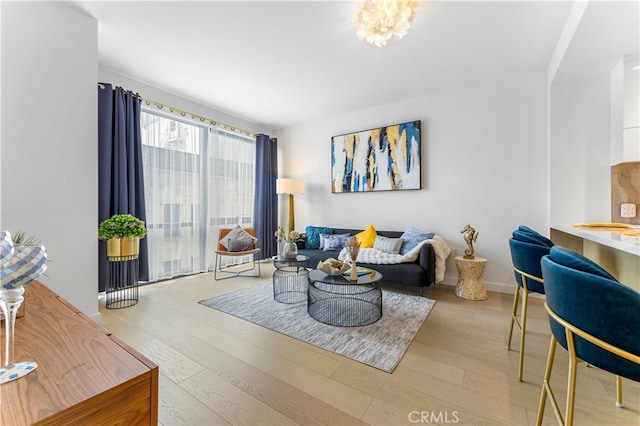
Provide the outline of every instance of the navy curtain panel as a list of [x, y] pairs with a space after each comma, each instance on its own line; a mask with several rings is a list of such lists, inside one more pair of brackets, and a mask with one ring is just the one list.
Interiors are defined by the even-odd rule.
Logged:
[[[99, 214], [98, 223], [116, 214], [130, 214], [146, 222], [140, 124], [141, 99], [138, 95], [121, 88], [102, 83], [98, 90], [98, 152]], [[140, 241], [139, 266], [138, 277], [140, 281], [148, 281], [149, 274], [147, 241], [144, 237]], [[105, 291], [107, 266], [105, 242], [99, 241], [99, 291]]]
[[276, 186], [277, 170], [277, 139], [271, 138], [267, 135], [258, 134], [256, 138], [256, 160], [255, 164], [256, 170], [254, 207], [254, 227], [258, 240], [257, 245], [262, 249], [259, 255], [263, 259], [269, 258], [277, 254], [276, 240], [273, 233], [277, 230], [278, 219]]

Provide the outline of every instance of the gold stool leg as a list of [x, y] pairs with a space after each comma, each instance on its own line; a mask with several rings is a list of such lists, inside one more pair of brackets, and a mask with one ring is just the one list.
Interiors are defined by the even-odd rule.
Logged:
[[517, 310], [519, 298], [520, 288], [521, 290], [520, 285], [516, 284], [516, 289], [515, 291], [511, 318], [510, 329], [508, 337], [506, 349], [510, 349], [511, 342], [512, 338], [514, 324], [516, 320]]
[[562, 423], [562, 416], [556, 402], [555, 397], [552, 392], [549, 383], [552, 371], [556, 346], [556, 340], [552, 334], [549, 348], [548, 357], [542, 388], [538, 411], [536, 422], [536, 426], [541, 426], [545, 409], [546, 400], [548, 395], [553, 409], [560, 424]]
[[522, 381], [523, 371], [524, 357], [525, 347], [526, 327], [527, 319], [528, 297], [528, 291], [525, 289], [523, 289], [522, 303], [521, 318], [521, 330], [520, 351], [519, 358], [518, 377], [518, 381]]
[[622, 394], [622, 377], [618, 375], [616, 377], [616, 406], [619, 407], [623, 407]]
[[569, 356], [569, 374], [567, 391], [566, 412], [565, 414], [566, 420], [565, 426], [573, 426], [574, 407], [575, 397], [576, 373], [577, 363], [578, 361], [575, 350], [575, 344], [573, 334], [569, 329], [565, 329]]

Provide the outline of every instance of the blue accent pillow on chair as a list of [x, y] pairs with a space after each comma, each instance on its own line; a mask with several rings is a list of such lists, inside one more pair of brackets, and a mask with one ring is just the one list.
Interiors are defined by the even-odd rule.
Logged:
[[307, 226], [305, 229], [305, 233], [307, 237], [306, 242], [306, 249], [320, 249], [320, 234], [331, 234], [333, 233], [332, 229], [327, 227], [323, 227]]

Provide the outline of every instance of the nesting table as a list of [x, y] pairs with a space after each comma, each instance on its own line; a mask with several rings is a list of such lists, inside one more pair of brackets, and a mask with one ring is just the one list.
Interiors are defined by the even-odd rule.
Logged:
[[358, 281], [350, 281], [349, 278], [341, 275], [335, 276], [328, 275], [322, 271], [316, 269], [309, 272], [309, 281], [307, 306], [308, 314], [317, 321], [330, 325], [347, 327], [368, 325], [377, 321], [382, 317], [382, 293], [377, 284], [383, 277], [380, 273], [370, 269], [358, 277]]
[[309, 256], [303, 255], [298, 255], [294, 257], [275, 256], [273, 259], [275, 268], [273, 275], [273, 283], [274, 299], [279, 302], [288, 304], [299, 303], [307, 301], [308, 283], [309, 281], [307, 268], [310, 260]]

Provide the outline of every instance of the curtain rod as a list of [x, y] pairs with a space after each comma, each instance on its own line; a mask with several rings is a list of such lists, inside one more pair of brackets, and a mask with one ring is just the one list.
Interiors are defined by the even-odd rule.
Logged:
[[[133, 94], [142, 100], [148, 105], [153, 105], [160, 109], [167, 108], [170, 112], [174, 113], [178, 113], [183, 116], [189, 115], [192, 119], [196, 119], [204, 123], [206, 120], [210, 124], [214, 126], [220, 126], [228, 130], [238, 132], [247, 136], [254, 137], [256, 136], [256, 134], [247, 130], [234, 126], [215, 120], [211, 119], [186, 111], [163, 104], [159, 102], [147, 99], [143, 97], [138, 94]], [[106, 86], [104, 84], [98, 83], [98, 87], [101, 89], [106, 89]]]

